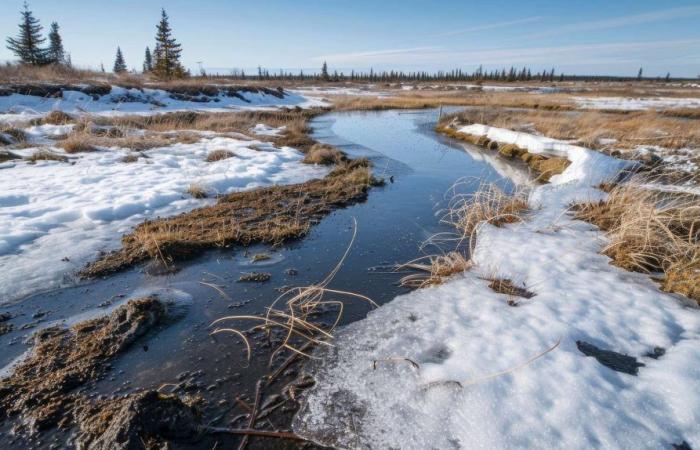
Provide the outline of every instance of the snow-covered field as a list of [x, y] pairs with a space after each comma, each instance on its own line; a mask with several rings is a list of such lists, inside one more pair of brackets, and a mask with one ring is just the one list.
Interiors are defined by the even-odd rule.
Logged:
[[[300, 163], [303, 154], [289, 147], [279, 148], [260, 140], [242, 140], [203, 134], [201, 141], [191, 144], [179, 144], [147, 151], [134, 163], [124, 163], [121, 158], [133, 153], [125, 149], [107, 148], [94, 152], [66, 155], [69, 161], [38, 161], [35, 165], [19, 159], [0, 164], [0, 299], [1, 303], [36, 291], [56, 287], [68, 281], [65, 277], [96, 256], [99, 250], [110, 250], [119, 245], [121, 235], [137, 224], [148, 218], [171, 215], [202, 206], [214, 200], [200, 200], [190, 197], [186, 192], [191, 183], [205, 187], [212, 194], [246, 190], [266, 185], [295, 183], [326, 175], [328, 169]], [[205, 158], [210, 151], [223, 149], [233, 152], [234, 157], [214, 162], [206, 162]], [[44, 129], [30, 128], [32, 139], [40, 141], [59, 127], [45, 125]], [[30, 148], [12, 152], [25, 156], [32, 154], [36, 149]]]
[[693, 108], [700, 107], [700, 98], [649, 97], [645, 98], [613, 97], [575, 97], [574, 99], [579, 107], [593, 109], [630, 110], [659, 109], [684, 108]]
[[[323, 360], [315, 362], [315, 383], [293, 427], [302, 435], [340, 448], [561, 448], [658, 449], [685, 442], [692, 448], [700, 448], [700, 315], [698, 309], [680, 296], [664, 293], [646, 276], [611, 266], [609, 258], [599, 253], [606, 240], [592, 225], [572, 219], [566, 210], [572, 202], [599, 199], [606, 195], [593, 187], [614, 176], [629, 163], [561, 141], [479, 125], [471, 125], [458, 130], [526, 148], [530, 152], [565, 156], [573, 162], [564, 172], [532, 190], [529, 201], [532, 211], [524, 222], [498, 228], [485, 223], [478, 229], [473, 256], [474, 268], [440, 286], [421, 289], [399, 297], [339, 332]], [[585, 341], [601, 348], [631, 355], [642, 363], [637, 376], [612, 370], [578, 350], [577, 341]], [[488, 288], [490, 278], [508, 279], [536, 294], [531, 299], [519, 299], [516, 307], [509, 306], [507, 297]]]
[[70, 114], [86, 113], [109, 116], [131, 114], [150, 114], [188, 110], [216, 112], [224, 112], [233, 110], [274, 108], [284, 106], [297, 106], [304, 107], [321, 106], [325, 103], [291, 92], [285, 91], [281, 98], [264, 92], [241, 92], [236, 96], [225, 95], [222, 91], [217, 97], [207, 97], [205, 101], [176, 100], [170, 93], [159, 89], [129, 89], [113, 85], [110, 93], [96, 98], [79, 91], [64, 90], [60, 98], [48, 98], [31, 95], [15, 94], [0, 97], [0, 123], [20, 122], [35, 118], [57, 109]]

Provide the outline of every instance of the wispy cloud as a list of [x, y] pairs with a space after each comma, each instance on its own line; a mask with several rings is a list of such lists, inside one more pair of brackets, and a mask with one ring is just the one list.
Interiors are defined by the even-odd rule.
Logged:
[[542, 16], [537, 16], [509, 21], [487, 24], [474, 26], [472, 27], [458, 30], [450, 31], [432, 35], [432, 37], [441, 37], [452, 36], [476, 32], [507, 27], [540, 21], [542, 20]]
[[552, 28], [546, 31], [525, 36], [526, 39], [533, 39], [557, 35], [589, 31], [618, 28], [635, 25], [666, 21], [677, 19], [700, 16], [700, 6], [692, 6], [688, 7], [674, 8], [654, 11], [646, 13], [625, 16], [595, 21], [590, 21], [570, 24]]
[[654, 61], [700, 51], [700, 39], [675, 40], [642, 42], [618, 42], [556, 46], [527, 47], [474, 50], [452, 50], [440, 47], [425, 47], [333, 54], [314, 57], [313, 61], [326, 61], [330, 64], [338, 66], [387, 67], [431, 65], [437, 67], [456, 67], [482, 64], [490, 66], [526, 65], [583, 65], [608, 64], [612, 62], [626, 63], [632, 61]]

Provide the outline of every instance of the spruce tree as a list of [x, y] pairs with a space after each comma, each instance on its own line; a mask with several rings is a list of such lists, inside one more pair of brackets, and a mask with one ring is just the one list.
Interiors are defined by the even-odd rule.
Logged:
[[330, 78], [328, 72], [327, 64], [324, 60], [321, 71], [321, 78], [325, 81], [329, 81]]
[[13, 52], [20, 60], [23, 64], [42, 65], [47, 62], [47, 51], [41, 47], [45, 40], [41, 35], [43, 28], [33, 14], [29, 9], [29, 5], [25, 2], [24, 9], [21, 13], [22, 19], [19, 25], [20, 31], [16, 38], [11, 37], [7, 38], [7, 48]]
[[48, 36], [49, 40], [49, 45], [47, 59], [49, 63], [58, 64], [64, 64], [66, 61], [65, 51], [63, 46], [62, 39], [59, 33], [59, 26], [56, 21], [51, 24], [50, 32]]
[[127, 70], [126, 64], [122, 53], [120, 47], [118, 47], [114, 64], [113, 71], [116, 74], [120, 74], [126, 72]]
[[163, 79], [178, 78], [184, 77], [186, 73], [180, 62], [181, 46], [172, 36], [172, 31], [170, 27], [168, 17], [163, 8], [161, 19], [157, 27], [155, 54], [155, 63], [153, 69], [153, 73], [158, 77]]
[[145, 50], [145, 53], [143, 67], [143, 71], [144, 73], [148, 73], [152, 71], [153, 69], [153, 61], [151, 52], [149, 47], [147, 46]]

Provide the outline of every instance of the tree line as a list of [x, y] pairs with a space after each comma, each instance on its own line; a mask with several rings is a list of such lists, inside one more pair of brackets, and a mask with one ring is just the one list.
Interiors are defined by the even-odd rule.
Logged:
[[[17, 37], [7, 37], [7, 48], [15, 54], [21, 64], [36, 66], [58, 65], [72, 67], [70, 54], [65, 51], [58, 23], [52, 22], [48, 36], [43, 37], [43, 27], [30, 9], [28, 4], [25, 0], [23, 7]], [[166, 11], [162, 9], [161, 18], [156, 27], [155, 45], [152, 53], [147, 45], [145, 52], [143, 71], [161, 79], [185, 78], [189, 73], [181, 64], [181, 46], [172, 35], [172, 31]], [[112, 70], [116, 74], [122, 74], [128, 72], [126, 61], [121, 49], [118, 45]], [[105, 71], [103, 63], [100, 70]]]
[[[421, 71], [406, 72], [402, 71], [358, 71], [352, 70], [348, 73], [335, 71], [329, 72], [327, 63], [323, 62], [321, 71], [308, 73], [287, 71], [272, 72], [259, 66], [256, 73], [247, 74], [242, 70], [234, 70], [224, 75], [207, 75], [203, 68], [199, 70], [201, 77], [268, 80], [312, 80], [330, 82], [359, 81], [370, 82], [417, 82], [424, 81], [461, 82], [468, 81], [472, 82], [489, 81], [509, 82], [538, 81], [542, 82], [567, 81], [621, 81], [649, 79], [643, 77], [643, 71], [640, 67], [636, 77], [586, 76], [556, 74], [555, 69], [533, 72], [528, 67], [493, 70], [485, 70], [481, 65], [473, 73], [460, 69], [433, 72]], [[47, 38], [42, 35], [43, 28], [25, 0], [17, 37], [7, 37], [7, 46], [18, 58], [20, 63], [34, 66], [55, 65], [72, 66], [70, 54], [65, 51], [58, 22], [52, 22]], [[181, 45], [173, 36], [167, 13], [162, 8], [160, 20], [156, 26], [155, 45], [153, 51], [147, 45], [145, 49], [142, 72], [160, 79], [171, 79], [187, 77], [192, 74], [181, 65]], [[121, 49], [118, 45], [112, 70], [116, 74], [128, 73], [127, 63]], [[667, 82], [671, 80], [670, 72], [663, 78]], [[656, 81], [661, 81], [661, 77], [657, 77]], [[103, 64], [100, 70], [105, 71]]]

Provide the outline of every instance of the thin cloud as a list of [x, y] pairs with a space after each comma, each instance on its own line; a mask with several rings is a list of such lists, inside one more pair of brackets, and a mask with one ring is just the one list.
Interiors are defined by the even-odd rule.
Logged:
[[452, 36], [471, 33], [481, 31], [502, 28], [522, 24], [535, 22], [543, 20], [541, 16], [535, 16], [511, 21], [488, 24], [473, 27], [459, 30], [451, 31], [446, 32], [432, 35], [432, 37], [439, 37]]
[[616, 28], [671, 20], [692, 17], [700, 15], [700, 7], [696, 6], [690, 7], [674, 8], [663, 10], [659, 10], [651, 12], [608, 19], [571, 24], [553, 28], [550, 30], [525, 36], [526, 39], [533, 39], [563, 34]]
[[641, 42], [618, 42], [556, 46], [528, 47], [473, 50], [453, 50], [437, 47], [424, 47], [335, 54], [315, 57], [313, 61], [326, 61], [331, 64], [343, 66], [410, 66], [429, 65], [450, 67], [482, 64], [492, 66], [504, 66], [524, 64], [573, 65], [589, 65], [601, 63], [639, 61], [654, 61], [663, 58], [673, 58], [680, 54], [694, 53], [700, 50], [700, 39]]

